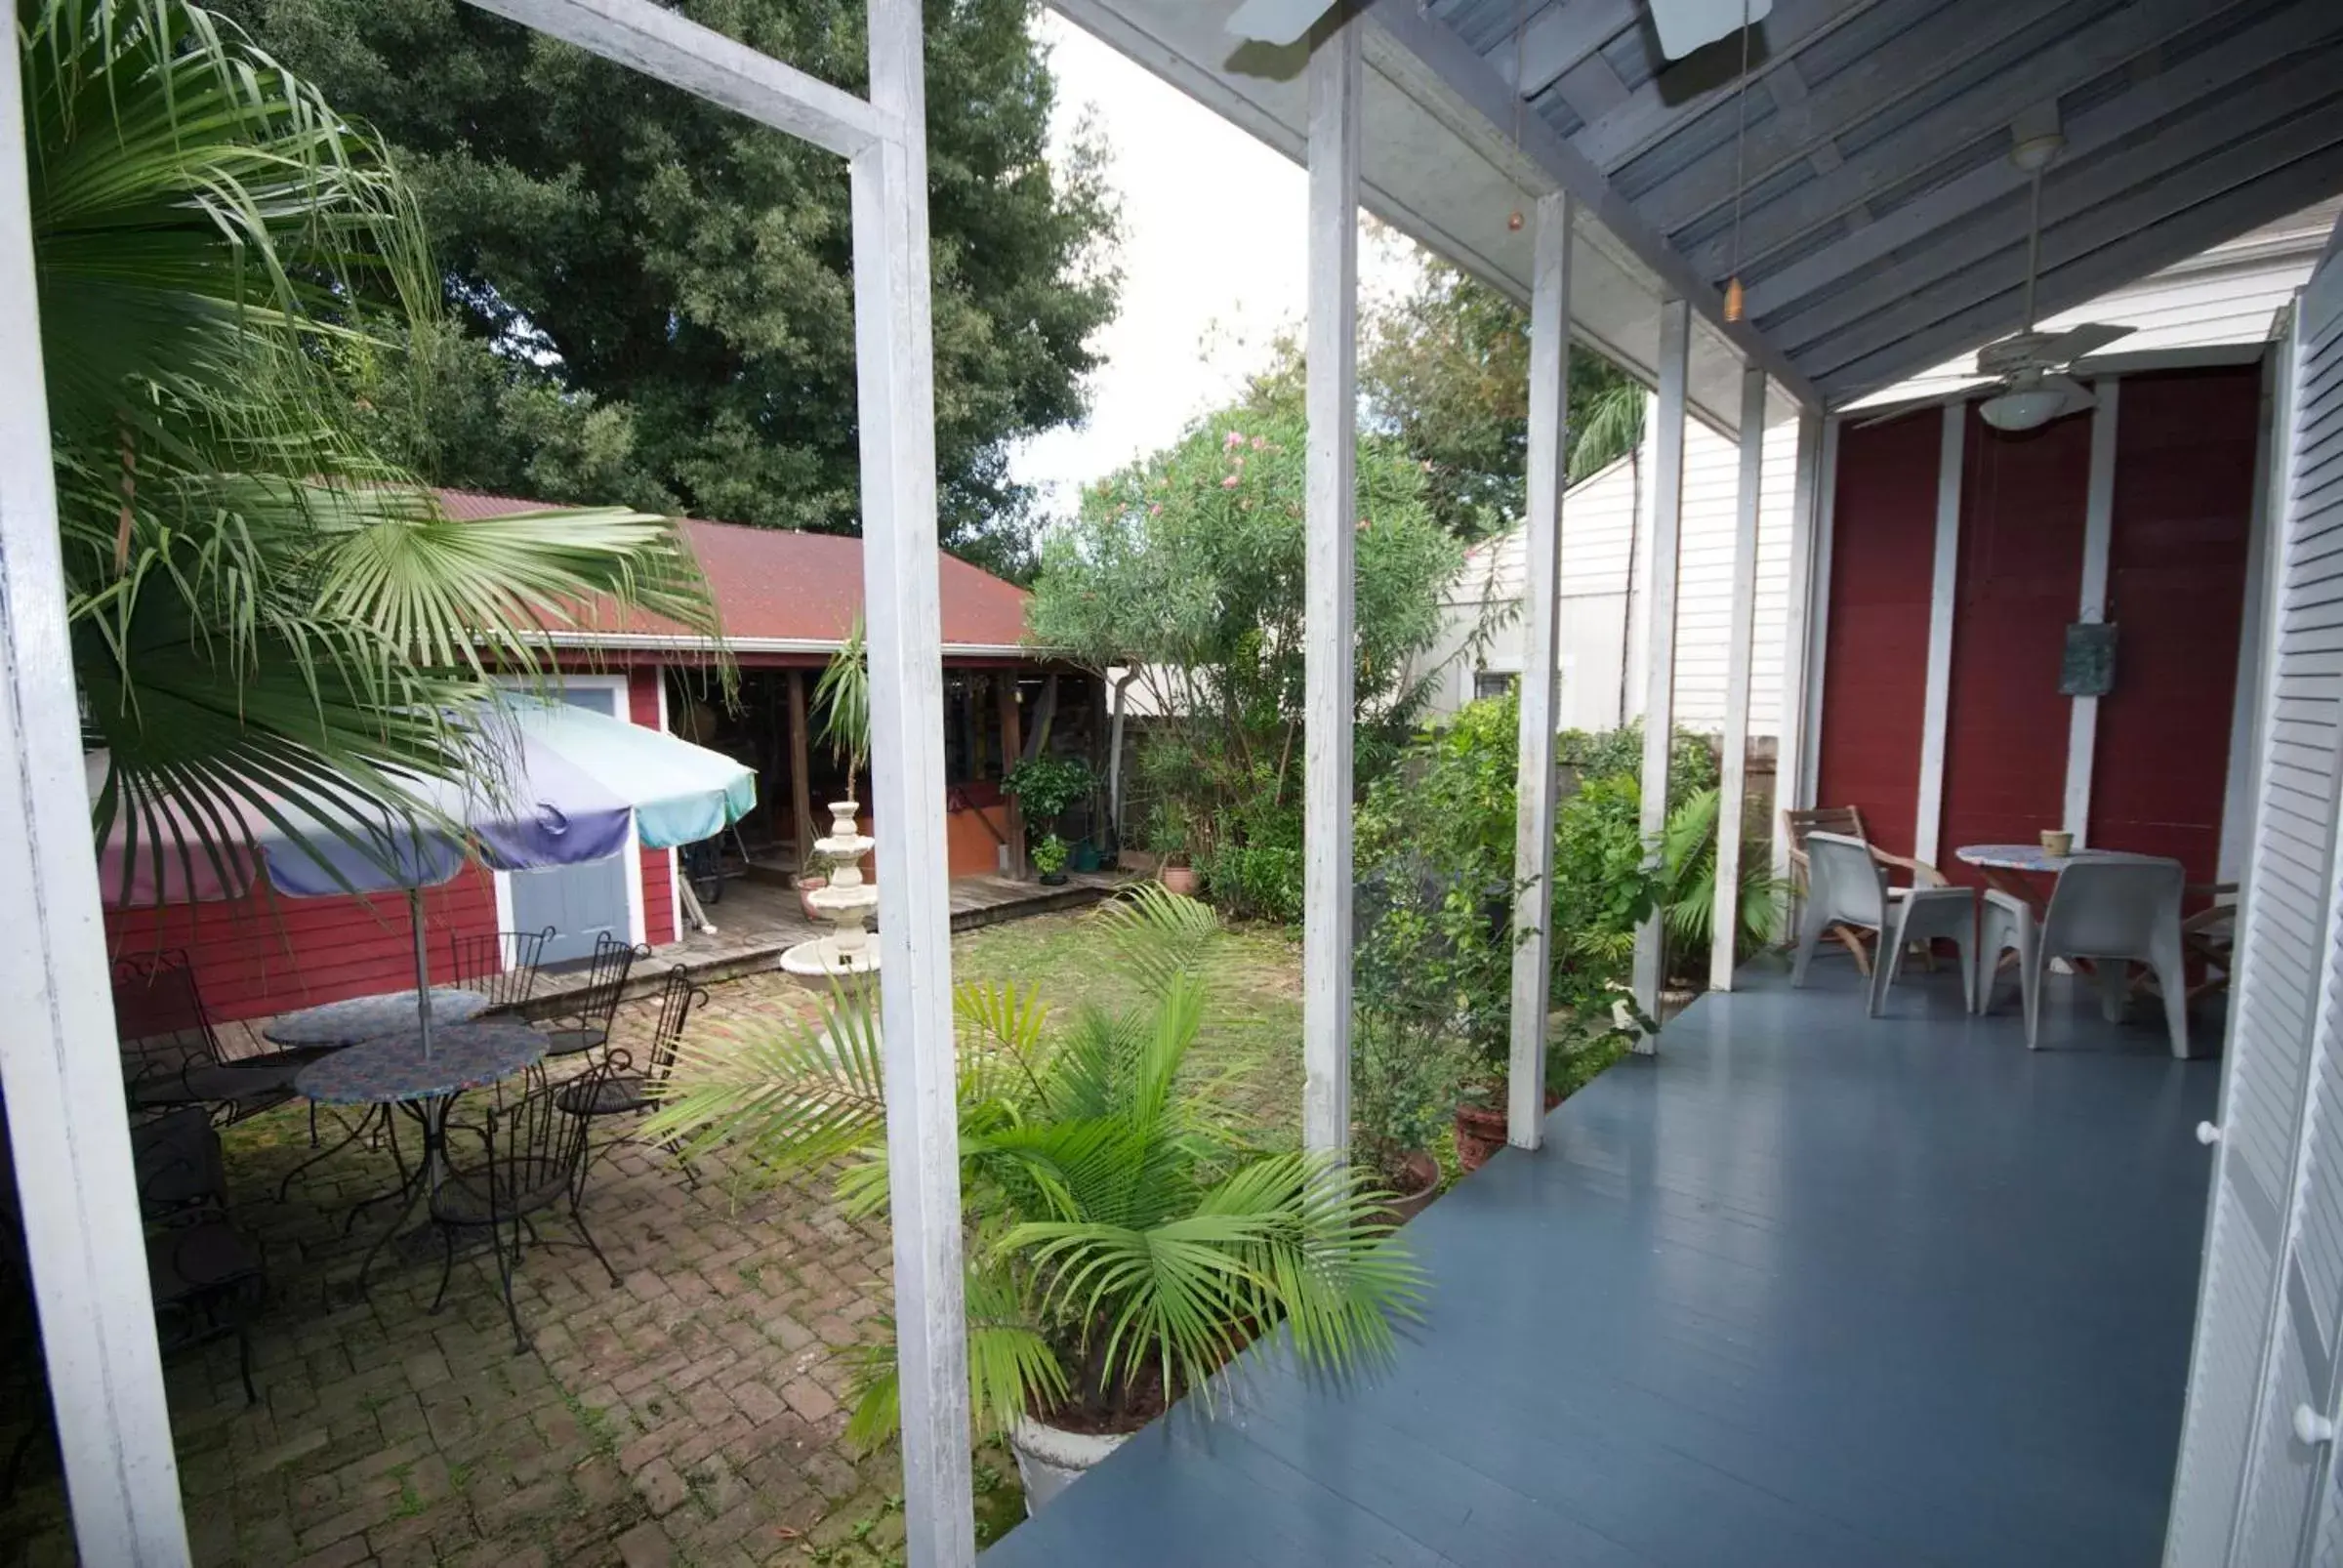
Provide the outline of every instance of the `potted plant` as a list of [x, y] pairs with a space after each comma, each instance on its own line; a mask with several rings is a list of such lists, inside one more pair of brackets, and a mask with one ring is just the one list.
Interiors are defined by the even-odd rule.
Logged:
[[1067, 844], [1053, 832], [1047, 835], [1031, 851], [1031, 857], [1038, 872], [1040, 882], [1046, 886], [1062, 886], [1067, 880], [1065, 869], [1071, 851]]
[[1394, 1194], [1384, 1212], [1393, 1224], [1403, 1223], [1430, 1204], [1438, 1192], [1443, 1173], [1432, 1148], [1455, 1104], [1461, 1066], [1456, 1047], [1436, 1032], [1414, 1026], [1403, 1015], [1364, 1007], [1354, 1016], [1351, 1079], [1355, 1148], [1371, 1178]]
[[1167, 890], [1178, 896], [1193, 897], [1198, 889], [1198, 877], [1189, 860], [1191, 844], [1186, 817], [1179, 807], [1170, 801], [1159, 801], [1150, 813], [1147, 832], [1148, 848], [1158, 856], [1158, 876]]
[[[1089, 795], [1094, 783], [1089, 764], [1078, 757], [1044, 756], [1019, 760], [1008, 768], [1001, 785], [1004, 793], [1015, 799], [1023, 810], [1029, 827], [1041, 827], [1048, 832], [1044, 845], [1056, 840], [1055, 825], [1064, 811]], [[1055, 867], [1043, 868], [1041, 862], [1042, 846], [1036, 846], [1030, 852], [1037, 868], [1062, 873], [1067, 846], [1060, 843]]]
[[[1089, 1007], [1057, 1025], [1034, 989], [1000, 983], [964, 983], [956, 995], [960, 1168], [966, 1248], [970, 1408], [980, 1429], [1008, 1434], [1034, 1509], [1176, 1398], [1230, 1398], [1243, 1390], [1223, 1370], [1248, 1343], [1295, 1357], [1313, 1375], [1352, 1375], [1389, 1348], [1394, 1318], [1413, 1316], [1423, 1276], [1378, 1214], [1385, 1196], [1343, 1180], [1324, 1154], [1248, 1150], [1182, 1072], [1204, 1017], [1203, 965], [1218, 925], [1207, 906], [1147, 887], [1102, 910], [1097, 928], [1145, 999], [1122, 1013]], [[836, 1188], [848, 1214], [875, 1215], [886, 1208], [885, 1109], [874, 990], [842, 986], [813, 1020], [776, 1019], [765, 1038], [686, 1040], [646, 1140], [678, 1139], [685, 1156], [729, 1141], [749, 1156], [740, 1166], [782, 1180], [843, 1161]], [[879, 1345], [861, 1362], [849, 1437], [866, 1446], [885, 1439], [898, 1421], [893, 1347]]]

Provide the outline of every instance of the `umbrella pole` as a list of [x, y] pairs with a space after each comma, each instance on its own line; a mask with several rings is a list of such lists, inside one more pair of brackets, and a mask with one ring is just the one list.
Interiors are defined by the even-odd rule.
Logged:
[[412, 887], [408, 889], [413, 936], [417, 988], [419, 999], [419, 1016], [423, 1055], [429, 1060], [432, 1052], [432, 992], [428, 970], [427, 937], [421, 887]]

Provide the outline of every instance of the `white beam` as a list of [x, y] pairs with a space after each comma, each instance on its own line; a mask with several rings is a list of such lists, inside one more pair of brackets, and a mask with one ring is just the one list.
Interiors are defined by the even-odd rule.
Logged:
[[1811, 591], [1798, 768], [1799, 793], [1792, 804], [1809, 809], [1818, 804], [1821, 743], [1828, 677], [1827, 660], [1833, 577], [1837, 464], [1842, 422], [1836, 415], [1823, 418], [1814, 505], [1815, 557]]
[[1923, 720], [1913, 841], [1913, 858], [1932, 866], [1938, 859], [1942, 823], [1959, 545], [1959, 525], [1966, 419], [1966, 402], [1953, 401], [1942, 410], [1929, 629], [1923, 698]]
[[[2343, 186], [2343, 133], [2328, 117], [2313, 115], [2289, 121], [2098, 207], [2080, 220], [2044, 230], [2036, 315], [2053, 317], [2109, 290], [2257, 227], [2293, 213]], [[1971, 267], [1937, 288], [1875, 313], [1811, 356], [1829, 365], [1822, 377], [1836, 402], [1856, 397], [2015, 328], [2020, 319], [2027, 247], [2021, 234], [2006, 253]]]
[[48, 1382], [80, 1559], [86, 1563], [176, 1568], [190, 1561], [147, 1276], [83, 767], [41, 354], [18, 50], [0, 63], [0, 342], [16, 345], [0, 365], [0, 919], [14, 935], [0, 946], [0, 1074]]
[[[2112, 512], [2115, 480], [2120, 380], [2108, 376], [2092, 384], [2097, 402], [2092, 414], [2083, 547], [2077, 619], [2083, 624], [2099, 624], [2105, 619], [2113, 522]], [[2099, 698], [2080, 694], [2072, 698], [2062, 823], [2078, 846], [2088, 844]]]
[[1309, 114], [1306, 375], [1305, 648], [1304, 1141], [1314, 1151], [1346, 1151], [1350, 1133], [1350, 1091], [1354, 671], [1354, 461], [1356, 437], [1357, 216], [1362, 144], [1363, 62], [1362, 25], [1347, 16], [1319, 41], [1308, 62]]
[[[1644, 651], [1646, 672], [1640, 822], [1649, 859], [1656, 861], [1658, 840], [1665, 825], [1672, 724], [1675, 636], [1684, 471], [1685, 432], [1690, 316], [1686, 301], [1670, 300], [1662, 307], [1659, 390], [1654, 457], [1652, 555]], [[1633, 988], [1637, 1005], [1657, 1022], [1664, 979], [1665, 943], [1660, 915], [1655, 911], [1637, 929], [1633, 965]], [[1647, 1035], [1638, 1041], [1639, 1050], [1654, 1050], [1657, 1042]]]
[[1752, 674], [1758, 543], [1768, 380], [1760, 367], [1750, 366], [1744, 373], [1735, 549], [1729, 625], [1728, 659], [1717, 832], [1718, 849], [1709, 981], [1714, 989], [1731, 990], [1736, 966], [1747, 797], [1747, 762]]
[[[1782, 812], [1806, 805], [1805, 793], [1811, 786], [1805, 763], [1807, 689], [1814, 669], [1808, 656], [1817, 584], [1817, 515], [1823, 419], [1811, 413], [1801, 413], [1798, 422], [1788, 553], [1771, 867], [1776, 884], [1786, 886], [1790, 875], [1790, 841]], [[1778, 912], [1777, 929], [1787, 932], [1786, 908]]]
[[1509, 1022], [1508, 1139], [1516, 1148], [1537, 1149], [1542, 1129], [1550, 981], [1552, 887], [1556, 792], [1554, 748], [1559, 717], [1558, 687], [1561, 518], [1567, 471], [1571, 203], [1568, 193], [1555, 192], [1539, 199], [1535, 239], [1528, 398], [1529, 404], [1517, 787], [1516, 884]]
[[1523, 97], [1531, 99], [1598, 52], [1614, 36], [1638, 23], [1637, 0], [1564, 0], [1543, 7], [1517, 37], [1509, 31], [1486, 56], [1500, 77]]
[[1688, 302], [1745, 359], [1759, 362], [1788, 394], [1807, 406], [1822, 406], [1808, 377], [1747, 321], [1727, 322], [1721, 295], [1617, 190], [1599, 168], [1533, 112], [1526, 112], [1506, 82], [1446, 24], [1423, 11], [1417, 0], [1374, 0], [1369, 10], [1379, 34], [1394, 47], [1377, 50], [1377, 68], [1394, 79], [1412, 83], [1419, 99], [1445, 101], [1456, 117], [1471, 119], [1495, 154], [1512, 153], [1575, 198], [1582, 223], [1590, 220], [1615, 239], [1672, 298]]
[[879, 108], [650, 0], [470, 0], [475, 7], [509, 19], [846, 157], [853, 157], [891, 130]]
[[2249, 858], [2258, 802], [2261, 708], [2273, 607], [2272, 517], [2282, 515], [2290, 455], [2293, 387], [2288, 373], [2296, 330], [2292, 307], [2284, 312], [2284, 327], [2262, 360], [2262, 392], [2256, 449], [2255, 487], [2251, 508], [2237, 675], [2216, 875], [2217, 882], [2241, 882]]
[[884, 137], [850, 160], [864, 578], [871, 696], [871, 808], [884, 836], [879, 942], [907, 1558], [917, 1568], [968, 1568], [974, 1561], [955, 1041], [944, 797], [942, 676], [923, 35], [920, 0], [869, 0], [872, 100], [903, 134]]
[[[2258, 82], [2254, 94], [2237, 98], [2224, 92], [2231, 84], [2316, 45], [2343, 25], [2343, 17], [2313, 6], [2296, 6], [2170, 65], [2155, 79], [2076, 116], [2065, 125], [2060, 166], [2077, 182], [2099, 180], [2104, 167], [2115, 190], [2130, 186], [2162, 155], [2144, 147], [2086, 169], [2094, 155], [2172, 115], [2179, 105], [2216, 97], [2224, 113], [2258, 115], [2274, 92], [2284, 102], [2295, 91], [2321, 91], [2332, 85], [2332, 74], [2315, 53], [2280, 78]], [[1994, 159], [1873, 220], [1866, 227], [1749, 284], [1746, 303], [1750, 316], [1763, 318], [2001, 199], [2024, 191], [2030, 177], [2008, 159]], [[2058, 174], [2045, 181], [2045, 201], [2057, 197], [2059, 210], [2078, 211], [2092, 203]], [[2203, 128], [2188, 125], [2180, 134], [2202, 145]], [[2274, 112], [2300, 113], [2303, 103]]]

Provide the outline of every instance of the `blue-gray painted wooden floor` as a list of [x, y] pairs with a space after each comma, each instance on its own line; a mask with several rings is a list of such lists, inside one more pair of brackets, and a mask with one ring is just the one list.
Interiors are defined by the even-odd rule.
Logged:
[[2215, 1108], [2218, 1061], [2175, 1062], [2147, 1019], [2107, 1027], [2084, 990], [2064, 985], [2046, 1004], [2043, 1052], [2028, 1053], [2014, 1012], [1969, 1020], [1951, 973], [1908, 977], [1879, 1021], [1866, 1021], [1849, 965], [1840, 962], [1796, 993], [1777, 971], [1754, 970], [1737, 993], [1704, 998], [1669, 1027], [1657, 1058], [1629, 1058], [1550, 1115], [1541, 1154], [1503, 1153], [1408, 1228], [1434, 1291], [1392, 1367], [1349, 1391], [1316, 1390], [1280, 1368], [1251, 1367], [1245, 1403], [1208, 1420], [1184, 1404], [985, 1555], [988, 1567], [1423, 1564], [1784, 1565], [2139, 1565], [2157, 1560], [2176, 1448], [2209, 1164], [2192, 1130]]

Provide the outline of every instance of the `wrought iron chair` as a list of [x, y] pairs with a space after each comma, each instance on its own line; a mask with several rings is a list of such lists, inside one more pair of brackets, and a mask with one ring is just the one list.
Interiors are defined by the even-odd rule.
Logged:
[[202, 1000], [186, 954], [179, 949], [144, 957], [120, 959], [113, 967], [112, 993], [118, 1036], [125, 1042], [150, 1042], [168, 1037], [179, 1058], [175, 1065], [151, 1066], [132, 1079], [127, 1089], [134, 1111], [158, 1112], [188, 1106], [206, 1107], [219, 1122], [231, 1123], [293, 1098], [293, 1078], [314, 1053], [282, 1052], [234, 1061], [226, 1056]]
[[[655, 1105], [658, 1092], [672, 1072], [678, 1045], [693, 1008], [707, 1005], [710, 992], [693, 981], [685, 965], [673, 967], [661, 990], [659, 1016], [642, 1070], [637, 1071], [630, 1053], [614, 1047], [605, 1055], [609, 1073], [584, 1076], [561, 1085], [559, 1098], [564, 1110], [585, 1119], [638, 1115]], [[682, 1156], [679, 1143], [671, 1141], [665, 1145], [682, 1167], [689, 1183], [697, 1186], [696, 1171]], [[589, 1164], [617, 1142], [629, 1140], [622, 1135], [589, 1154]]]
[[512, 1279], [520, 1262], [523, 1237], [539, 1245], [552, 1245], [537, 1233], [536, 1219], [555, 1217], [563, 1207], [582, 1243], [603, 1267], [614, 1289], [622, 1282], [587, 1227], [582, 1213], [589, 1121], [562, 1108], [560, 1098], [567, 1090], [581, 1086], [592, 1095], [611, 1071], [605, 1059], [564, 1085], [548, 1085], [539, 1077], [526, 1092], [491, 1108], [476, 1127], [450, 1127], [450, 1141], [467, 1135], [478, 1137], [481, 1158], [474, 1166], [459, 1166], [434, 1187], [430, 1204], [432, 1218], [442, 1229], [443, 1274], [430, 1311], [436, 1314], [443, 1306], [453, 1267], [459, 1231], [484, 1231], [497, 1262], [517, 1355], [529, 1346], [517, 1314]]
[[550, 926], [538, 931], [498, 931], [449, 934], [455, 985], [486, 995], [491, 1010], [520, 1009], [532, 1000], [540, 977], [544, 947], [556, 931]]
[[1814, 950], [1833, 928], [1846, 927], [1878, 934], [1882, 958], [1871, 970], [1867, 1011], [1875, 1017], [1911, 945], [1940, 938], [1953, 940], [1961, 956], [1964, 1007], [1975, 1008], [1976, 903], [1973, 890], [1965, 887], [1917, 885], [1910, 888], [1890, 889], [1887, 858], [1859, 839], [1817, 831], [1808, 837], [1811, 884], [1807, 893], [1793, 970], [1793, 986], [1802, 986]]
[[158, 1334], [164, 1352], [233, 1335], [238, 1346], [239, 1372], [249, 1404], [258, 1402], [251, 1373], [249, 1322], [266, 1300], [266, 1274], [259, 1249], [228, 1220], [226, 1179], [219, 1135], [202, 1110], [190, 1107], [169, 1113], [133, 1131], [133, 1153], [143, 1216], [147, 1219], [146, 1259]]
[[612, 1019], [636, 961], [649, 957], [648, 945], [630, 944], [606, 931], [597, 936], [585, 988], [565, 1000], [561, 1011], [541, 1021], [551, 1040], [546, 1057], [555, 1060], [598, 1050], [607, 1043]]

